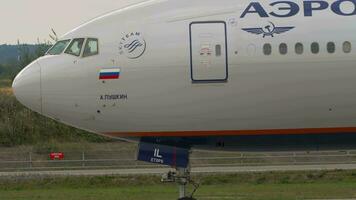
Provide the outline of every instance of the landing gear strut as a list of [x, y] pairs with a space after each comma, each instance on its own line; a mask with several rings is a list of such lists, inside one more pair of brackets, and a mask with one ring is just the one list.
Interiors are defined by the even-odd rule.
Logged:
[[[169, 173], [163, 175], [161, 181], [164, 182], [175, 182], [178, 184], [179, 190], [179, 199], [177, 200], [196, 200], [193, 196], [199, 187], [199, 184], [198, 184], [193, 181], [192, 180], [190, 176], [190, 168], [177, 168], [175, 172], [167, 172]], [[194, 189], [190, 196], [187, 196], [186, 186], [190, 184], [194, 185]]]
[[[141, 141], [139, 145], [138, 157], [137, 159], [141, 161], [170, 166], [175, 166], [176, 168], [175, 172], [170, 172], [162, 176], [162, 182], [176, 182], [179, 187], [179, 200], [197, 200], [192, 197], [199, 186], [192, 181], [190, 175], [189, 156], [191, 152], [189, 147], [181, 147], [165, 145], [146, 142]], [[195, 189], [190, 196], [187, 195], [186, 186], [190, 184], [193, 185]]]

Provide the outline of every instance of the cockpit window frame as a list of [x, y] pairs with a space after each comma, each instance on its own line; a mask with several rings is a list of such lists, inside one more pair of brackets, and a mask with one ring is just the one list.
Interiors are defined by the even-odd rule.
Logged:
[[[63, 39], [56, 42], [45, 54], [46, 55], [59, 55], [64, 54], [77, 57], [80, 58], [86, 58], [96, 56], [100, 54], [100, 42], [99, 38], [93, 37], [79, 37], [77, 38]], [[80, 54], [78, 55], [70, 53], [67, 52], [67, 51], [71, 46], [74, 41], [79, 39], [84, 39], [82, 47], [80, 51]], [[97, 44], [97, 53], [93, 54], [84, 55], [85, 48], [89, 40], [96, 40]], [[49, 54], [49, 53], [55, 46], [58, 42], [64, 42], [62, 41], [67, 41], [67, 45], [66, 46], [61, 52], [62, 53], [54, 54]]]
[[[62, 52], [66, 52], [65, 51], [71, 43], [72, 41], [72, 39], [62, 39], [64, 40], [60, 40], [55, 43], [51, 48], [49, 48], [45, 54], [46, 55], [54, 55], [52, 56], [56, 55], [60, 55], [64, 53]], [[67, 42], [66, 46], [65, 47], [60, 53], [56, 54], [52, 54], [48, 53], [60, 42]]]
[[[82, 58], [86, 58], [96, 56], [100, 54], [100, 42], [98, 38], [92, 37], [87, 37], [85, 40], [84, 46], [83, 47], [81, 56]], [[85, 50], [87, 43], [90, 40], [96, 40], [97, 44], [97, 53], [94, 54], [84, 55]]]
[[[62, 52], [65, 54], [77, 57], [81, 57], [84, 49], [84, 44], [85, 46], [86, 40], [88, 38], [82, 37], [78, 38], [73, 38], [70, 42], [66, 49]], [[76, 54], [74, 54], [67, 52], [68, 50], [71, 46], [75, 40], [80, 40], [78, 39], [83, 39], [83, 43], [81, 47], [80, 51], [78, 55]]]

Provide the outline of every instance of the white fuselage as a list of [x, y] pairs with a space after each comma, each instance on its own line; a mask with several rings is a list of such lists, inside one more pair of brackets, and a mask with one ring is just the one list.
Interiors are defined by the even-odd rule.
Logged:
[[[355, 5], [355, 1], [341, 1], [339, 14], [334, 0], [323, 1], [329, 5], [323, 9], [324, 4], [313, 3], [311, 12], [308, 3], [300, 1], [293, 4], [281, 3], [271, 5], [274, 1], [261, 0], [251, 6], [251, 1], [221, 0], [159, 0], [148, 2], [125, 8], [103, 16], [82, 25], [65, 35], [60, 39], [87, 38], [99, 38], [99, 54], [91, 57], [78, 57], [63, 53], [59, 55], [46, 55], [28, 67], [39, 64], [38, 71], [41, 81], [39, 103], [26, 103], [26, 98], [20, 94], [20, 89], [16, 90], [16, 80], [14, 84], [16, 94], [21, 102], [42, 114], [73, 126], [93, 132], [114, 137], [147, 136], [188, 136], [209, 135], [219, 132], [231, 135], [235, 132], [261, 130], [325, 130], [336, 128], [348, 132], [356, 126], [356, 28]], [[100, 70], [112, 67], [120, 69], [120, 79], [99, 80]], [[122, 51], [128, 40], [136, 33], [141, 41], [137, 52]], [[242, 29], [261, 28], [266, 33], [271, 33], [273, 27], [294, 27], [286, 32], [269, 35], [248, 32]], [[266, 44], [271, 44], [271, 54], [266, 56], [264, 50]], [[296, 49], [297, 42], [303, 44], [303, 52], [299, 54]], [[312, 52], [312, 43], [318, 43], [319, 49], [318, 53]], [[335, 44], [335, 52], [328, 52], [328, 43]], [[351, 52], [345, 52], [349, 42], [352, 46]]]

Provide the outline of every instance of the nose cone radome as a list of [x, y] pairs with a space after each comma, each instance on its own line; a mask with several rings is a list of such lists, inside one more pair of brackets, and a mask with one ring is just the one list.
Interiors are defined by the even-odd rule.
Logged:
[[40, 65], [36, 61], [30, 64], [17, 75], [13, 82], [12, 88], [13, 88], [14, 95], [16, 96], [17, 100], [27, 107], [36, 112], [41, 113], [42, 111], [41, 107], [42, 109], [41, 84], [41, 72]]

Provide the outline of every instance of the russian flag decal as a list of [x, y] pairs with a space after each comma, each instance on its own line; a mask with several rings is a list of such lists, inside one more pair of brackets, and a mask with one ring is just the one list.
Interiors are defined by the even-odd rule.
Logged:
[[110, 69], [101, 69], [100, 72], [99, 79], [102, 80], [115, 79], [119, 79], [120, 77], [120, 70], [121, 72], [120, 68], [112, 68]]

